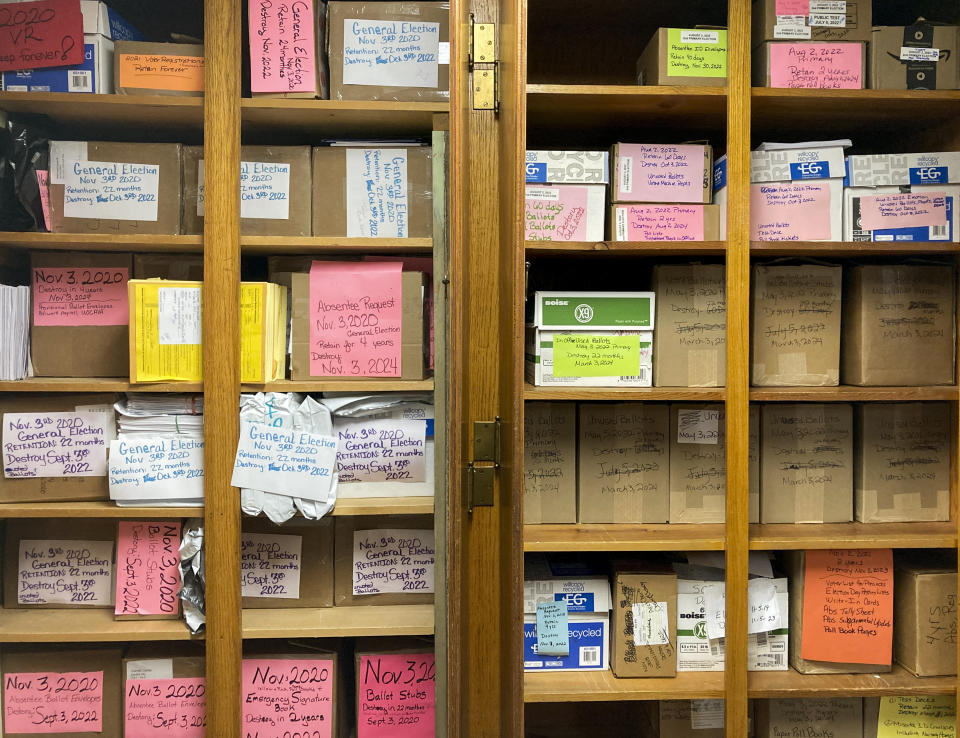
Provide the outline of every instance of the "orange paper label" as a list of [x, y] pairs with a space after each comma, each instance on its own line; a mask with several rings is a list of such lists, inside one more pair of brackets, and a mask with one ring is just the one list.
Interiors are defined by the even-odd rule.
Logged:
[[120, 57], [119, 70], [119, 87], [124, 88], [155, 89], [185, 91], [204, 91], [204, 57], [139, 54], [124, 54]]
[[893, 562], [891, 549], [861, 550], [806, 550], [806, 566], [804, 580], [802, 658], [837, 663], [891, 664], [893, 605]]

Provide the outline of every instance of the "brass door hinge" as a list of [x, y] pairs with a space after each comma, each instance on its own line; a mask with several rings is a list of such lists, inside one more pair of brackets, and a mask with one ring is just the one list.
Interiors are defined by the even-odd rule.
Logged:
[[472, 73], [473, 105], [474, 110], [493, 110], [495, 114], [499, 111], [499, 63], [496, 57], [495, 25], [491, 23], [477, 24], [472, 13], [470, 17], [471, 29], [471, 41], [469, 55], [469, 68]]
[[473, 426], [473, 458], [466, 466], [466, 492], [468, 513], [472, 513], [474, 506], [494, 506], [494, 489], [496, 473], [500, 466], [501, 454], [501, 422], [499, 416], [493, 421], [474, 421]]

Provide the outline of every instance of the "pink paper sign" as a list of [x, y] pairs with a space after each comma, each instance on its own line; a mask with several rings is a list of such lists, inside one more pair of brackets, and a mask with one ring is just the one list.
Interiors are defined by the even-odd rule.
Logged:
[[124, 732], [124, 738], [161, 738], [174, 735], [178, 738], [204, 738], [206, 722], [205, 703], [205, 678], [171, 678], [167, 679], [153, 679], [131, 680], [126, 681]]
[[37, 268], [32, 269], [34, 326], [100, 326], [127, 325], [129, 321], [127, 289], [128, 268]]
[[770, 87], [777, 88], [849, 89], [862, 89], [864, 81], [862, 52], [864, 44], [852, 42], [815, 44], [805, 43], [769, 43]]
[[704, 237], [704, 206], [696, 205], [621, 205], [616, 207], [616, 237], [618, 241], [702, 241]]
[[358, 676], [358, 738], [432, 738], [435, 734], [435, 658], [433, 653], [361, 655]]
[[401, 264], [386, 262], [316, 262], [312, 266], [310, 274], [310, 310], [309, 343], [311, 376], [401, 377], [402, 311]]
[[701, 203], [704, 199], [706, 159], [703, 145], [670, 145], [620, 144], [617, 162], [617, 201], [629, 202]]
[[118, 531], [115, 615], [176, 615], [179, 611], [179, 600], [177, 596], [181, 586], [179, 550], [181, 539], [181, 522], [151, 521], [152, 522], [120, 521]]
[[947, 225], [946, 196], [945, 192], [926, 192], [922, 193], [907, 193], [860, 197], [861, 227], [866, 230], [873, 230], [891, 228], [905, 228], [931, 226], [943, 226]]
[[249, 12], [251, 87], [253, 92], [316, 92], [316, 74], [313, 0], [295, 0], [291, 2], [275, 2], [271, 0], [249, 0]]
[[330, 738], [332, 734], [333, 682], [336, 677], [332, 659], [244, 659], [242, 667], [242, 723], [243, 735], [259, 738], [289, 738], [292, 734], [311, 738]]
[[103, 689], [103, 671], [90, 672], [66, 672], [8, 673], [3, 676], [4, 715], [3, 726], [6, 734], [63, 733], [102, 733]]
[[789, 182], [757, 184], [751, 186], [751, 241], [807, 241], [826, 240], [831, 238], [831, 198], [829, 184], [825, 182]]
[[789, 16], [806, 16], [810, 15], [810, 0], [776, 0], [775, 7], [775, 15], [780, 16], [786, 15]]
[[561, 186], [526, 186], [525, 212], [526, 240], [561, 241], [585, 241], [587, 232], [587, 204], [588, 192], [585, 187], [576, 185], [565, 185]]
[[39, 170], [35, 170], [38, 184], [39, 193], [41, 201], [42, 212], [44, 220], [44, 226], [49, 230], [52, 226], [52, 222], [50, 214], [48, 176], [48, 170]]
[[429, 319], [430, 344], [429, 353], [429, 368], [434, 369], [434, 299], [432, 282], [433, 278], [433, 259], [429, 257], [383, 256], [370, 255], [362, 257], [364, 261], [385, 262], [399, 261], [402, 265], [402, 271], [420, 271], [428, 276], [424, 298], [424, 306]]

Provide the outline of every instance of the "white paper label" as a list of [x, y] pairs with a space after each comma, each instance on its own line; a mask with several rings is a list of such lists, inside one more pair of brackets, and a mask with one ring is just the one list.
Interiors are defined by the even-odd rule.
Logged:
[[627, 210], [624, 208], [617, 208], [615, 212], [616, 216], [616, 241], [628, 241], [627, 215]]
[[691, 728], [695, 730], [716, 729], [722, 729], [724, 726], [724, 700], [720, 699], [695, 699], [690, 701]]
[[41, 412], [37, 413], [5, 413], [2, 422], [3, 464], [4, 476], [9, 478], [106, 476], [106, 417], [104, 413], [92, 412]]
[[159, 184], [159, 165], [107, 162], [72, 161], [66, 163], [63, 182], [64, 188], [63, 215], [69, 218], [92, 218], [149, 221], [157, 221]]
[[409, 224], [407, 180], [407, 149], [346, 149], [346, 174], [347, 236], [366, 238], [401, 238], [409, 236]]
[[749, 580], [748, 585], [748, 634], [767, 632], [782, 627], [780, 612], [776, 597], [776, 588], [773, 580], [760, 578]]
[[818, 13], [839, 14], [846, 14], [847, 10], [847, 5], [846, 0], [810, 0], [809, 6], [811, 15]]
[[806, 26], [806, 15], [778, 15], [776, 18], [776, 26]]
[[669, 644], [669, 631], [668, 604], [664, 602], [641, 602], [632, 604], [634, 642], [635, 646], [651, 646]]
[[64, 184], [67, 168], [75, 161], [83, 162], [87, 160], [88, 152], [87, 143], [83, 141], [72, 142], [68, 141], [58, 141], [55, 145], [51, 144], [50, 149], [51, 162], [49, 172], [49, 184]]
[[74, 69], [67, 70], [68, 78], [68, 92], [93, 92], [92, 73], [90, 70], [81, 70]]
[[531, 200], [554, 201], [559, 201], [560, 196], [558, 188], [531, 187], [527, 186], [525, 192], [525, 199]]
[[438, 63], [441, 65], [449, 65], [450, 61], [450, 41], [445, 42], [441, 41], [438, 46]]
[[723, 583], [707, 584], [703, 588], [705, 615], [705, 622], [708, 639], [719, 639], [725, 637], [725, 588]]
[[901, 47], [900, 55], [900, 59], [904, 61], [939, 61], [940, 57], [940, 50], [937, 48], [927, 48]]
[[719, 440], [719, 422], [721, 411], [717, 410], [708, 410], [691, 409], [686, 410], [678, 410], [678, 432], [677, 443], [682, 444], [702, 444], [717, 445]]
[[844, 28], [846, 25], [846, 14], [817, 13], [815, 14], [812, 13], [809, 19], [809, 25], [812, 27], [823, 27]]
[[241, 218], [284, 220], [289, 218], [290, 163], [241, 162], [241, 205], [240, 210]]
[[111, 499], [121, 501], [152, 500], [198, 500], [204, 498], [204, 439], [189, 438], [134, 437], [136, 438], [113, 440], [110, 445], [109, 472], [109, 491]]
[[59, 604], [108, 606], [112, 603], [113, 551], [114, 541], [60, 540], [21, 540], [19, 551], [18, 582], [18, 604]]
[[681, 30], [681, 43], [719, 44], [719, 31], [695, 30]]
[[633, 158], [628, 156], [621, 156], [619, 159], [619, 191], [625, 193], [632, 193], [632, 170]]
[[433, 530], [393, 530], [375, 529], [354, 532], [353, 545], [353, 592], [355, 596], [385, 593], [402, 593], [413, 594], [434, 592], [434, 575], [435, 551]]
[[173, 679], [173, 659], [147, 659], [126, 662], [126, 680], [132, 680], [159, 679]]
[[202, 287], [171, 287], [169, 288], [158, 288], [158, 344], [163, 345], [196, 345], [202, 343]]
[[250, 533], [242, 532], [241, 554], [242, 597], [290, 599], [299, 599], [301, 565], [302, 537], [297, 535], [277, 535]]
[[435, 22], [374, 20], [366, 19], [344, 19], [343, 66], [343, 84], [438, 88], [439, 41], [440, 24]]
[[78, 405], [74, 407], [77, 412], [83, 412], [102, 413], [104, 416], [105, 432], [105, 439], [107, 444], [116, 438], [117, 434], [114, 406], [108, 404], [102, 404], [98, 405]]
[[376, 419], [366, 420], [338, 419], [334, 423], [333, 433], [338, 439], [337, 461], [336, 468], [340, 484], [355, 482], [407, 482], [412, 483], [425, 481], [425, 448], [426, 422], [422, 420]]
[[774, 29], [774, 37], [778, 39], [811, 39], [811, 28], [805, 25], [801, 26], [791, 25], [776, 25]]

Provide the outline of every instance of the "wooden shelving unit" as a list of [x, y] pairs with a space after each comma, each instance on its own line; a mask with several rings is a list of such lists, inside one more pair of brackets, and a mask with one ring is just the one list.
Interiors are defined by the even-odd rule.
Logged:
[[[178, 253], [202, 251], [202, 237], [198, 235], [148, 235], [126, 234], [70, 234], [27, 232], [0, 232], [0, 247], [15, 247], [36, 250], [138, 251], [145, 252], [165, 252]], [[4, 108], [0, 97], [0, 111]], [[14, 93], [0, 93], [1, 96]]]
[[958, 397], [958, 388], [954, 386], [904, 387], [866, 387], [842, 385], [833, 387], [755, 387], [750, 389], [750, 400], [766, 402], [878, 402], [956, 401]]
[[932, 242], [863, 242], [758, 242], [754, 241], [750, 243], [751, 253], [757, 257], [778, 257], [789, 256], [810, 257], [853, 258], [871, 256], [949, 255], [960, 254], [960, 243], [936, 241]]
[[527, 400], [563, 400], [602, 401], [606, 400], [633, 401], [718, 402], [724, 399], [725, 392], [723, 388], [679, 388], [657, 387], [616, 387], [604, 388], [536, 386], [525, 383], [522, 396]]
[[724, 526], [720, 524], [686, 525], [670, 524], [537, 524], [524, 526], [524, 551], [556, 552], [565, 551], [604, 551], [608, 552], [724, 550]]
[[286, 135], [311, 134], [321, 130], [326, 138], [401, 138], [413, 136], [429, 137], [434, 128], [434, 116], [449, 113], [449, 105], [445, 103], [425, 102], [362, 101], [258, 98], [241, 99], [242, 133], [245, 140], [279, 132]]
[[579, 255], [592, 257], [603, 256], [653, 256], [674, 255], [697, 256], [722, 256], [725, 251], [725, 243], [721, 241], [666, 242], [662, 241], [644, 242], [629, 241], [571, 242], [525, 241], [525, 250], [528, 256], [574, 256]]
[[13, 503], [0, 503], [0, 519], [13, 520], [27, 518], [116, 518], [134, 520], [143, 518], [150, 519], [167, 519], [203, 517], [205, 511], [203, 507], [120, 507], [110, 501], [91, 501], [85, 502]]
[[399, 605], [395, 606], [363, 606], [320, 608], [250, 609], [242, 610], [242, 631], [244, 639], [267, 638], [320, 638], [343, 637], [434, 635], [434, 608], [430, 605]]
[[770, 524], [754, 524], [750, 526], [750, 550], [826, 549], [831, 548], [955, 548], [957, 544], [957, 527], [955, 521], [939, 522], [883, 523]]
[[433, 248], [432, 238], [405, 238], [399, 239], [377, 238], [292, 237], [258, 236], [240, 236], [240, 243], [243, 253], [260, 254], [280, 253], [285, 254], [355, 253], [362, 254], [430, 254]]
[[[16, 381], [0, 381], [0, 392], [161, 392], [180, 393], [203, 392], [203, 383], [186, 382], [133, 383], [121, 378], [53, 378], [39, 377]], [[435, 384], [433, 378], [424, 380], [280, 380], [259, 384], [241, 384], [242, 392], [307, 392], [314, 393], [338, 391], [376, 392], [389, 391], [433, 391]]]
[[34, 609], [0, 609], [0, 643], [44, 643], [105, 642], [122, 643], [138, 641], [179, 641], [195, 639], [182, 620], [114, 620], [113, 609]]
[[889, 696], [900, 695], [953, 695], [957, 689], [957, 677], [917, 677], [896, 664], [888, 674], [833, 674], [805, 675], [792, 670], [772, 672], [749, 672], [748, 685], [749, 696], [753, 698], [851, 697]]
[[724, 697], [724, 674], [720, 672], [679, 672], [675, 678], [646, 678], [618, 679], [609, 671], [584, 672], [528, 673], [524, 675], [524, 702], [569, 702], [655, 700], [668, 699], [719, 699]]
[[433, 497], [399, 497], [395, 498], [339, 498], [330, 514], [334, 516], [400, 515], [412, 515], [433, 514], [435, 506], [435, 501]]

